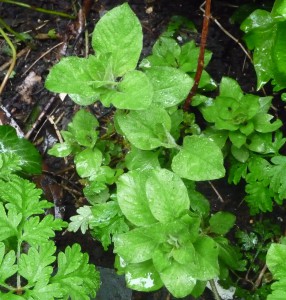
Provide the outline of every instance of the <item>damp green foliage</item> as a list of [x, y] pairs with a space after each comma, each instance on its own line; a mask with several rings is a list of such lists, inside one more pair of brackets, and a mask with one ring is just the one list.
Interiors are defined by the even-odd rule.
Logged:
[[[281, 205], [286, 195], [284, 171], [286, 164], [281, 150], [286, 141], [281, 130], [282, 122], [272, 114], [272, 96], [245, 93], [235, 79], [223, 77], [216, 92], [217, 85], [204, 69], [199, 86], [199, 93], [192, 100], [192, 113], [183, 110], [183, 104], [192, 87], [198, 62], [199, 50], [194, 41], [180, 35], [181, 27], [187, 27], [190, 35], [195, 33], [194, 26], [183, 18], [173, 18], [166, 32], [162, 34], [153, 46], [150, 55], [142, 59], [142, 27], [127, 2], [106, 13], [95, 26], [91, 44], [95, 53], [87, 58], [69, 57], [63, 59], [51, 69], [46, 81], [46, 87], [53, 92], [67, 93], [77, 105], [87, 106], [99, 100], [111, 117], [108, 121], [97, 119], [86, 109], [80, 109], [65, 130], [61, 131], [63, 142], [56, 144], [49, 150], [49, 154], [73, 159], [88, 204], [77, 209], [77, 214], [71, 218], [68, 230], [74, 232], [80, 230], [84, 235], [87, 231], [107, 249], [112, 245], [116, 256], [115, 266], [118, 272], [125, 275], [127, 286], [132, 289], [147, 292], [157, 290], [165, 286], [172, 295], [179, 298], [189, 295], [200, 297], [209, 281], [219, 278], [225, 285], [237, 286], [237, 294], [243, 298], [255, 294], [265, 298], [269, 293], [269, 284], [261, 286], [253, 293], [246, 291], [233, 282], [229, 272], [260, 272], [255, 263], [259, 260], [258, 266], [262, 266], [271, 241], [277, 239], [278, 234], [272, 232], [271, 226], [237, 234], [238, 247], [233, 246], [227, 235], [235, 227], [236, 217], [228, 211], [214, 212], [208, 200], [196, 190], [196, 182], [215, 180], [228, 176], [229, 183], [238, 184], [244, 180], [246, 192], [242, 199], [248, 204], [250, 216], [271, 211], [275, 205]], [[284, 22], [285, 11], [284, 2], [277, 0], [271, 12], [256, 10], [244, 21], [241, 28], [246, 32], [245, 40], [250, 50], [254, 50], [254, 63], [258, 79], [258, 89], [271, 79], [277, 91], [284, 87]], [[37, 219], [26, 227], [31, 231], [30, 243], [34, 243], [31, 225], [53, 222], [44, 218], [42, 223]], [[5, 171], [18, 167], [6, 163], [7, 157], [3, 157], [0, 165]], [[205, 52], [205, 66], [210, 62], [213, 54], [209, 51]], [[38, 238], [51, 234], [44, 231]], [[196, 116], [200, 117], [200, 127], [196, 122]], [[212, 91], [213, 98], [204, 93]], [[77, 298], [84, 298], [79, 294], [75, 294]], [[6, 234], [13, 234], [9, 228]]]
[[258, 9], [253, 12], [245, 19], [241, 25], [241, 29], [245, 32], [244, 39], [248, 48], [253, 51], [253, 59], [257, 77], [257, 89], [261, 88], [269, 81], [271, 81], [277, 91], [286, 88], [286, 56], [285, 51], [286, 41], [285, 43], [286, 26], [285, 1], [276, 0], [271, 11], [269, 11], [262, 9]]
[[[133, 225], [133, 229], [125, 233], [114, 235], [114, 252], [118, 255], [117, 261], [119, 270], [125, 273], [127, 283], [131, 288], [142, 291], [151, 291], [160, 287], [164, 284], [175, 297], [184, 297], [193, 291], [200, 281], [206, 281], [219, 276], [219, 260], [224, 260], [229, 268], [240, 269], [239, 257], [229, 257], [232, 249], [228, 244], [220, 244], [213, 238], [203, 234], [202, 230], [209, 230], [203, 227], [201, 215], [190, 210], [190, 206], [195, 206], [189, 196], [188, 190], [181, 178], [174, 173], [166, 169], [155, 169], [143, 171], [133, 170], [121, 176], [117, 183], [117, 201], [124, 215]], [[234, 224], [234, 216], [223, 213], [219, 216], [210, 218], [212, 232], [221, 235], [226, 234]], [[227, 222], [223, 230], [216, 228], [217, 222]]]
[[[31, 143], [23, 138], [18, 137], [16, 131], [13, 127], [6, 125], [0, 125], [0, 155], [1, 153], [0, 162], [0, 171], [3, 172], [2, 168], [7, 168], [12, 170], [17, 168], [16, 163], [17, 162], [20, 168], [26, 173], [33, 174], [37, 174], [41, 173], [41, 157], [38, 151], [34, 147]], [[8, 158], [15, 158], [15, 162], [11, 159]], [[10, 163], [10, 166], [6, 165]]]
[[[22, 168], [26, 171], [35, 170], [29, 168], [29, 162], [33, 166], [34, 160], [29, 160], [37, 150], [27, 141], [23, 142], [20, 138], [20, 148], [14, 148], [16, 144], [13, 130], [9, 131], [8, 127], [4, 126], [5, 132], [12, 132], [10, 140], [4, 138], [6, 151], [2, 152], [0, 156], [0, 226], [0, 291], [1, 299], [45, 299], [49, 300], [58, 299], [88, 299], [95, 296], [100, 283], [99, 275], [94, 266], [88, 263], [88, 255], [82, 253], [79, 245], [75, 244], [71, 247], [67, 247], [64, 252], [56, 253], [56, 246], [54, 241], [55, 233], [67, 227], [67, 223], [60, 219], [55, 219], [52, 215], [46, 214], [46, 209], [51, 208], [54, 204], [42, 199], [42, 191], [36, 188], [35, 184], [15, 174], [20, 172]], [[26, 163], [14, 165], [24, 157]], [[13, 281], [18, 284], [13, 285]], [[21, 296], [18, 295], [21, 290]]]
[[272, 292], [267, 298], [267, 300], [283, 299], [286, 295], [285, 291], [286, 285], [285, 277], [286, 273], [285, 262], [286, 257], [285, 256], [286, 245], [285, 244], [281, 244], [273, 243], [270, 247], [267, 254], [266, 262], [268, 267], [272, 274], [275, 281], [271, 286]]
[[[243, 93], [238, 83], [233, 79], [224, 76], [220, 84], [220, 91], [219, 96], [214, 99], [207, 98], [199, 107], [206, 121], [214, 125], [214, 129], [210, 136], [212, 137], [217, 133], [225, 135], [231, 144], [231, 154], [240, 162], [246, 162], [251, 152], [265, 154], [272, 153], [276, 151], [272, 145], [272, 133], [278, 130], [283, 125], [279, 119], [275, 120], [273, 116], [268, 113], [271, 105], [271, 97], [260, 97], [255, 95]], [[224, 143], [219, 146], [224, 146]]]

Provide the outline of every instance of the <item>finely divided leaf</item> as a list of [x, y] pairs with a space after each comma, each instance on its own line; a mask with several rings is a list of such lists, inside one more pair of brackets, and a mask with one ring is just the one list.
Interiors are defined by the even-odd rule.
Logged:
[[0, 241], [2, 241], [10, 237], [19, 235], [18, 234], [18, 226], [20, 223], [22, 219], [22, 214], [18, 212], [15, 206], [11, 205], [11, 203], [7, 214], [2, 202], [1, 204], [0, 202]]
[[51, 265], [57, 258], [54, 256], [56, 249], [54, 242], [44, 242], [38, 247], [30, 247], [27, 254], [23, 253], [21, 254], [19, 264], [19, 274], [29, 281], [27, 282], [32, 285], [39, 281], [46, 280], [48, 281], [53, 271], [53, 267]]
[[270, 187], [272, 189], [277, 193], [278, 193], [280, 199], [282, 200], [286, 198], [286, 176], [285, 172], [286, 166], [286, 158], [283, 156], [276, 156], [271, 159], [271, 162], [275, 164], [274, 165], [269, 171], [269, 176], [271, 176]]
[[68, 226], [68, 230], [71, 231], [75, 232], [79, 230], [79, 227], [84, 235], [89, 228], [89, 224], [90, 222], [93, 218], [92, 212], [90, 206], [86, 206], [86, 205], [82, 207], [81, 206], [78, 210], [77, 208], [77, 215], [72, 216], [70, 219], [71, 222], [70, 222]]
[[60, 252], [58, 256], [58, 269], [56, 275], [51, 279], [50, 283], [58, 283], [61, 287], [63, 291], [66, 296], [70, 296], [71, 300], [90, 300], [90, 297], [95, 297], [97, 289], [99, 288], [100, 282], [99, 274], [96, 270], [94, 266], [88, 263], [89, 258], [87, 254], [82, 252], [79, 244], [75, 244], [71, 247], [67, 247], [64, 252]]
[[273, 283], [271, 287], [273, 291], [271, 295], [268, 296], [267, 300], [269, 300], [284, 299], [286, 286], [286, 280], [285, 282], [286, 272], [285, 264], [286, 256], [286, 245], [273, 243], [270, 247], [267, 253], [266, 260], [266, 262], [267, 266], [273, 275], [274, 279], [278, 281]]
[[54, 205], [45, 200], [39, 201], [39, 199], [42, 193], [41, 189], [36, 189], [34, 184], [31, 182], [22, 178], [13, 175], [13, 180], [8, 182], [0, 181], [0, 198], [4, 202], [8, 202], [16, 206], [18, 211], [23, 211], [23, 218], [26, 218], [34, 214], [40, 214], [44, 213], [44, 208], [49, 208]]
[[135, 69], [142, 49], [142, 43], [143, 37], [141, 25], [139, 21], [127, 3], [124, 4], [113, 9], [105, 14], [96, 25], [92, 37], [92, 46], [97, 54], [104, 54], [111, 53], [111, 57], [113, 64], [112, 72], [117, 78], [123, 75], [128, 71]]
[[56, 219], [51, 215], [46, 215], [40, 222], [40, 218], [38, 216], [34, 217], [30, 217], [24, 224], [23, 232], [24, 230], [24, 232], [21, 238], [22, 240], [27, 242], [31, 245], [33, 246], [40, 245], [44, 243], [49, 239], [55, 236], [55, 231], [61, 231], [63, 227], [67, 227], [67, 223], [63, 221], [60, 219]]
[[16, 255], [14, 251], [12, 250], [6, 253], [6, 251], [4, 243], [1, 242], [0, 245], [0, 284], [1, 284], [5, 283], [6, 279], [10, 277], [16, 273], [18, 269], [18, 266], [15, 264], [16, 260]]

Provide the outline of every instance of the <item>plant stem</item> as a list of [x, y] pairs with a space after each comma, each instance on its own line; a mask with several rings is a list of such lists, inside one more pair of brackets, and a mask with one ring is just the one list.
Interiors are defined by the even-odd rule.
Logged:
[[4, 38], [7, 43], [11, 49], [12, 53], [12, 60], [9, 68], [0, 86], [0, 95], [1, 95], [8, 80], [15, 66], [16, 62], [16, 50], [13, 44], [2, 28], [0, 26], [0, 33]]
[[216, 287], [215, 282], [212, 278], [210, 281], [209, 279], [209, 281], [213, 295], [215, 300], [221, 300], [221, 299]]
[[[17, 252], [16, 256], [17, 266], [19, 267], [20, 260], [21, 250], [21, 243], [18, 239], [17, 248]], [[17, 274], [17, 290], [20, 290], [21, 288], [21, 277], [18, 271]]]
[[211, 16], [210, 9], [211, 11], [211, 0], [207, 0], [203, 3], [205, 3], [205, 12], [203, 22], [203, 26], [201, 36], [200, 46], [200, 50], [198, 60], [197, 68], [194, 80], [194, 84], [184, 103], [184, 111], [188, 111], [189, 109], [190, 104], [194, 95], [196, 94], [199, 84], [204, 66], [204, 56], [207, 38], [209, 25], [209, 21]]
[[30, 5], [25, 3], [11, 0], [0, 0], [0, 2], [8, 3], [10, 4], [14, 4], [22, 7], [31, 9], [32, 10], [49, 14], [56, 15], [66, 18], [73, 19], [75, 19], [75, 16], [70, 15], [65, 13], [51, 10], [41, 8], [33, 6]]

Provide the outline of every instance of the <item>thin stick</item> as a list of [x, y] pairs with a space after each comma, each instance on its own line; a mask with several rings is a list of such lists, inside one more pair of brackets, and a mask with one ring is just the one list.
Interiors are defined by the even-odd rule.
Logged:
[[31, 135], [38, 126], [44, 117], [51, 106], [55, 101], [56, 97], [52, 97], [45, 107], [44, 108], [43, 110], [36, 121], [33, 125], [31, 129], [26, 133], [25, 138], [28, 139], [29, 139]]
[[208, 182], [218, 197], [218, 198], [220, 201], [220, 202], [224, 203], [224, 201], [222, 197], [216, 188], [211, 181], [208, 181]]
[[12, 60], [9, 68], [0, 86], [0, 95], [1, 95], [8, 80], [15, 66], [16, 62], [16, 50], [13, 44], [2, 28], [0, 26], [0, 32], [1, 34], [4, 38], [8, 44], [11, 49], [12, 53]]
[[42, 54], [37, 60], [33, 62], [30, 66], [22, 75], [23, 76], [39, 61], [41, 59], [54, 49], [63, 44], [65, 42], [61, 42], [57, 44]]
[[209, 21], [211, 16], [211, 0], [206, 0], [202, 5], [206, 4], [205, 5], [205, 12], [203, 22], [203, 26], [201, 36], [200, 46], [200, 50], [198, 60], [197, 68], [194, 80], [194, 84], [184, 103], [184, 111], [188, 111], [189, 109], [190, 104], [194, 95], [195, 95], [198, 88], [202, 73], [204, 66], [204, 56], [207, 38], [209, 25]]
[[213, 279], [209, 280], [209, 281], [213, 295], [215, 300], [221, 300], [219, 293], [218, 293], [214, 279]]

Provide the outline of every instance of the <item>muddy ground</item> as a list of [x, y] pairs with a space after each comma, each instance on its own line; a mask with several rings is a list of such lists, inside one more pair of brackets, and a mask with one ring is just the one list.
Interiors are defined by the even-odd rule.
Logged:
[[[85, 203], [78, 180], [73, 168], [72, 161], [66, 162], [62, 159], [56, 159], [47, 155], [47, 150], [58, 140], [57, 131], [65, 128], [79, 107], [67, 98], [62, 101], [58, 96], [47, 91], [44, 87], [45, 79], [51, 67], [63, 56], [74, 55], [82, 56], [86, 55], [86, 49], [84, 35], [85, 26], [79, 18], [73, 20], [50, 14], [46, 14], [9, 4], [0, 2], [0, 17], [14, 30], [20, 33], [28, 33], [31, 39], [16, 42], [18, 56], [13, 77], [9, 80], [1, 97], [1, 104], [12, 117], [8, 117], [6, 112], [0, 112], [1, 123], [8, 124], [13, 119], [18, 125], [20, 129], [39, 149], [43, 157], [44, 174], [34, 179], [44, 191], [46, 198], [55, 203], [54, 213], [66, 220], [75, 213], [76, 209]], [[223, 75], [235, 78], [241, 85], [245, 92], [254, 92], [256, 84], [255, 73], [252, 65], [237, 43], [227, 36], [212, 20], [206, 47], [214, 53], [207, 70], [218, 83]], [[142, 23], [144, 34], [144, 55], [149, 53], [153, 44], [166, 27], [172, 15], [182, 15], [193, 21], [200, 33], [203, 16], [199, 8], [203, 1], [132, 0], [128, 1]], [[237, 217], [237, 227], [247, 229], [250, 223], [254, 221], [248, 214], [248, 210], [243, 201], [243, 187], [230, 187], [222, 180], [213, 182], [224, 200], [223, 204], [209, 184], [200, 185], [200, 190], [209, 198], [213, 211], [226, 210], [233, 212]], [[75, 242], [79, 242], [83, 250], [88, 252], [92, 263], [102, 267], [113, 268], [113, 259], [112, 248], [106, 253], [89, 235], [66, 233], [57, 237], [57, 244], [60, 250]], [[212, 14], [228, 32], [232, 34], [236, 39], [240, 39], [242, 34], [237, 24], [231, 24], [230, 18], [242, 1], [237, 0], [227, 1], [212, 0]], [[58, 0], [37, 1], [27, 0], [26, 3], [39, 7], [62, 12], [77, 16], [82, 1]], [[88, 32], [92, 32], [94, 25], [104, 12], [125, 1], [98, 0], [90, 1], [92, 5], [86, 19]], [[10, 54], [4, 41], [0, 36], [0, 80], [2, 80], [10, 59]], [[171, 299], [165, 290], [151, 294], [133, 293], [132, 299]], [[89, 108], [97, 117], [101, 117], [105, 110], [96, 105]], [[199, 42], [201, 33], [189, 35], [189, 38]], [[54, 39], [46, 35], [51, 29], [55, 29], [56, 35]], [[206, 294], [199, 299], [213, 299]]]

